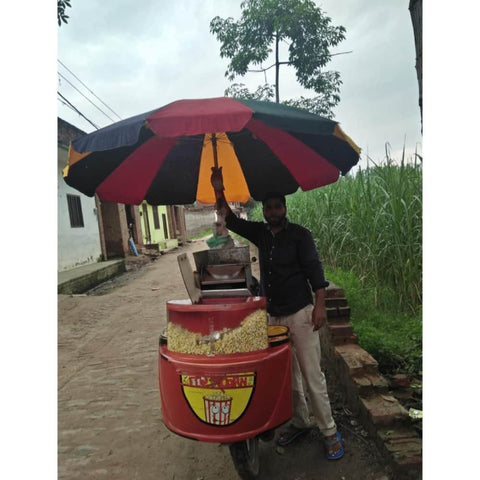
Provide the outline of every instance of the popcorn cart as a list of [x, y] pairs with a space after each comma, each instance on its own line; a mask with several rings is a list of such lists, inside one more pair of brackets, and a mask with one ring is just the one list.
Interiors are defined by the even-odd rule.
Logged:
[[178, 261], [190, 299], [167, 301], [167, 326], [160, 338], [158, 367], [160, 392], [164, 423], [173, 432], [186, 437], [206, 442], [227, 443], [238, 473], [244, 479], [257, 478], [260, 465], [258, 439], [269, 440], [273, 438], [275, 428], [289, 420], [292, 414], [291, 375], [291, 354], [287, 327], [267, 327], [266, 298], [253, 295], [255, 280], [252, 276], [248, 247], [236, 247], [229, 249], [209, 250], [193, 253], [197, 271], [193, 271], [186, 254], [179, 255]]
[[[62, 171], [66, 184], [90, 197], [96, 194], [101, 201], [137, 205], [145, 201], [152, 205], [186, 205], [197, 201], [211, 205], [218, 200], [211, 187], [212, 168], [223, 169], [225, 197], [240, 202], [263, 199], [266, 192], [274, 190], [286, 195], [301, 189], [307, 191], [333, 183], [359, 161], [360, 149], [343, 131], [337, 122], [293, 107], [267, 102], [220, 97], [205, 99], [183, 99], [121, 121], [71, 141], [68, 164]], [[185, 256], [179, 256], [179, 263], [190, 299], [167, 302], [168, 326], [159, 346], [159, 379], [164, 418], [167, 427], [178, 434], [204, 441], [229, 443], [236, 467], [243, 478], [254, 478], [258, 472], [258, 437], [266, 438], [275, 427], [288, 420], [291, 415], [290, 348], [287, 334], [269, 340], [264, 298], [255, 296], [248, 255], [237, 247], [196, 253], [194, 272]]]

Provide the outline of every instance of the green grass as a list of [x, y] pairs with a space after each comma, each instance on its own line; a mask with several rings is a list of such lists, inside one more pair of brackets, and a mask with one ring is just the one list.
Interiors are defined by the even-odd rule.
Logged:
[[210, 227], [209, 229], [206, 229], [199, 233], [188, 237], [189, 240], [196, 240], [204, 238], [204, 237], [213, 235], [213, 231]]
[[382, 296], [390, 297], [390, 302], [394, 303], [395, 292], [387, 287], [369, 287], [362, 283], [356, 274], [338, 269], [334, 271], [326, 270], [327, 279], [343, 289], [351, 309], [351, 322], [354, 332], [358, 335], [360, 346], [370, 353], [379, 363], [379, 368], [382, 373], [393, 373], [400, 372], [416, 374], [422, 371], [422, 311], [419, 307], [415, 314], [384, 308], [375, 307], [375, 292], [379, 290]]
[[387, 165], [359, 171], [356, 176], [342, 177], [334, 184], [321, 189], [293, 194], [289, 199], [288, 212], [290, 218], [311, 230], [325, 265], [332, 269], [339, 268], [356, 273], [363, 284], [373, 286], [375, 305], [385, 307], [390, 298], [379, 295], [379, 287], [388, 286], [395, 290], [395, 306], [401, 311], [414, 311], [422, 302], [422, 181], [421, 168], [413, 165]]
[[[335, 184], [307, 192], [298, 192], [287, 197], [287, 214], [290, 220], [305, 226], [311, 231], [326, 270], [332, 281], [344, 289], [352, 311], [352, 323], [361, 345], [377, 359], [384, 370], [395, 370], [420, 371], [421, 367], [422, 248], [422, 169], [420, 164], [404, 162], [403, 158], [399, 166], [389, 160], [383, 165], [360, 170], [354, 175], [343, 176]], [[259, 204], [252, 213], [252, 218], [257, 220], [263, 217]]]

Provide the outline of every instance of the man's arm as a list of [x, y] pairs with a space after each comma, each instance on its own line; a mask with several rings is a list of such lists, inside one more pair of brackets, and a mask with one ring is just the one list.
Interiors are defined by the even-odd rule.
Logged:
[[260, 222], [254, 222], [238, 218], [232, 211], [225, 198], [224, 191], [222, 168], [212, 167], [211, 183], [215, 191], [216, 207], [218, 214], [225, 218], [227, 228], [240, 235], [258, 246], [258, 238], [261, 227], [264, 223]]
[[329, 284], [324, 275], [323, 266], [320, 260], [316, 249], [314, 240], [311, 234], [307, 229], [303, 229], [303, 233], [298, 250], [300, 264], [306, 275], [314, 292], [315, 296], [314, 308], [312, 312], [312, 320], [313, 330], [315, 331], [322, 327], [327, 321], [325, 302], [325, 289]]
[[297, 249], [298, 261], [308, 280], [313, 291], [315, 292], [320, 289], [326, 288], [329, 284], [324, 275], [323, 266], [318, 254], [312, 234], [308, 229], [299, 226]]
[[313, 330], [315, 331], [322, 327], [326, 323], [327, 319], [325, 303], [325, 288], [321, 288], [315, 291], [315, 303], [314, 308], [312, 312], [312, 318]]
[[225, 198], [224, 191], [223, 179], [222, 168], [212, 167], [211, 183], [214, 189], [216, 202], [216, 210], [224, 219], [232, 212], [229, 205]]

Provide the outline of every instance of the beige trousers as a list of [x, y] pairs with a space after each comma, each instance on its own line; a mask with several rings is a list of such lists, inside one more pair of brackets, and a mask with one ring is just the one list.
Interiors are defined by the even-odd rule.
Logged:
[[301, 428], [313, 426], [310, 418], [309, 411], [304, 392], [302, 377], [305, 381], [311, 408], [319, 429], [324, 436], [329, 436], [335, 434], [337, 430], [336, 425], [333, 419], [327, 389], [325, 377], [320, 365], [321, 357], [320, 341], [318, 331], [313, 331], [313, 326], [311, 318], [313, 305], [308, 305], [292, 315], [280, 317], [269, 316], [269, 325], [285, 325], [289, 327], [292, 346], [292, 378], [293, 410], [292, 425]]

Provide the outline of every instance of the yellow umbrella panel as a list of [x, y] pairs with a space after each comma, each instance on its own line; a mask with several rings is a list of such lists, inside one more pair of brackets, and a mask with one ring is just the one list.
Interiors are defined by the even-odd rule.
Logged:
[[225, 194], [228, 201], [245, 203], [250, 199], [251, 195], [241, 167], [235, 154], [233, 146], [225, 133], [215, 133], [214, 138], [216, 141], [216, 156], [214, 143], [212, 140], [212, 134], [206, 134], [204, 139], [201, 157], [197, 190], [197, 200], [203, 203], [210, 204], [215, 203], [215, 196], [210, 181], [211, 173], [211, 168], [215, 166], [222, 167], [224, 182]]

